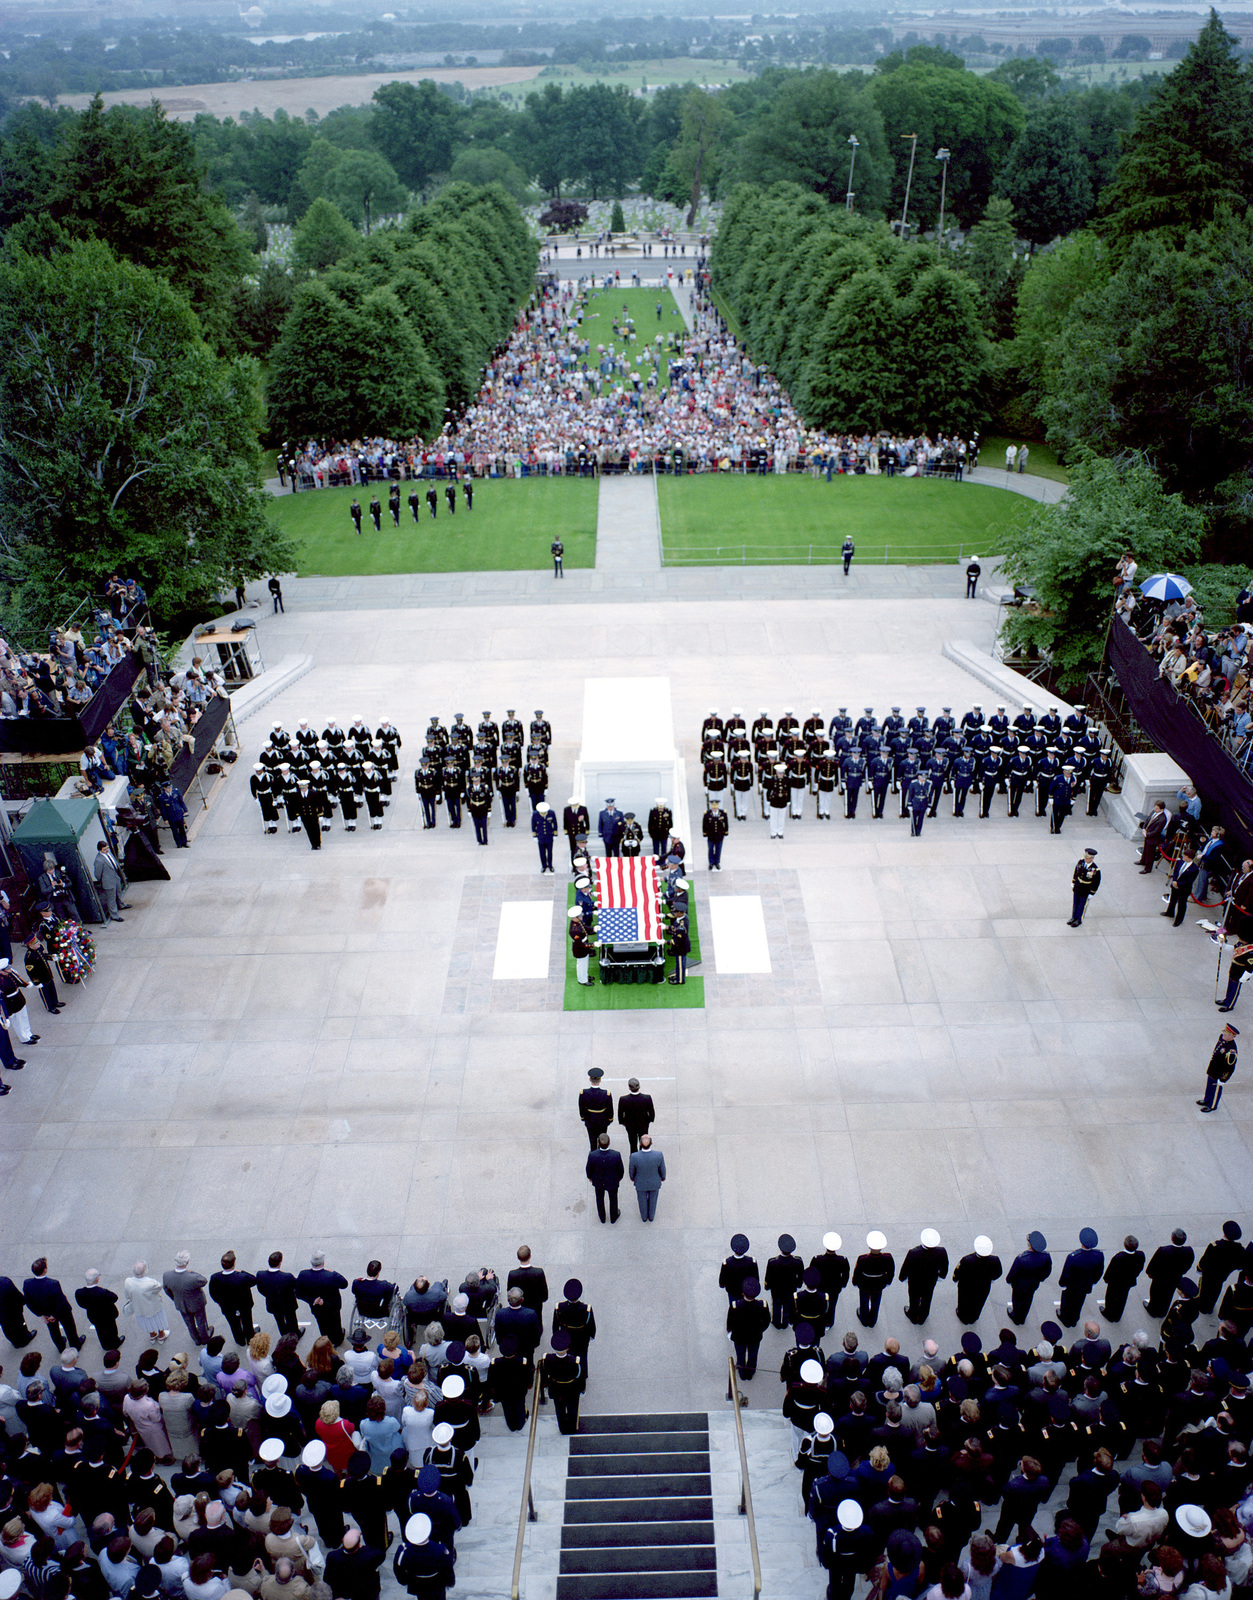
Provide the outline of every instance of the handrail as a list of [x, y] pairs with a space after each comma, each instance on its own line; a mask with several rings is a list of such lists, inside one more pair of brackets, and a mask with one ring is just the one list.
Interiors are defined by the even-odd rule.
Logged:
[[[760, 1563], [741, 1414], [741, 1400], [734, 1357], [728, 1356], [729, 1384], [729, 1397], [732, 1402], [740, 1460], [742, 1489], [739, 1510], [740, 1514], [747, 1516], [747, 1522], [753, 1574], [753, 1600], [758, 1600], [762, 1586]], [[512, 1600], [518, 1600], [516, 1589]]]
[[537, 1520], [531, 1489], [531, 1478], [539, 1415], [539, 1390], [541, 1378], [541, 1369], [537, 1361], [531, 1392], [531, 1405], [530, 1426], [524, 1476], [523, 1492], [520, 1508], [511, 1587], [511, 1600], [519, 1600], [521, 1567], [526, 1524]]

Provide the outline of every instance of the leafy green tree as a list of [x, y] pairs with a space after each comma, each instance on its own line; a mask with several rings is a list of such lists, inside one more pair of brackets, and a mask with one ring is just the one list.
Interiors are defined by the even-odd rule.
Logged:
[[626, 232], [626, 222], [620, 200], [615, 200], [611, 215], [610, 226], [610, 233], [621, 234]]
[[643, 108], [623, 85], [595, 84], [575, 87], [566, 98], [565, 123], [568, 146], [567, 177], [587, 183], [593, 199], [625, 191], [642, 170], [642, 153], [639, 129]]
[[477, 186], [499, 182], [516, 202], [524, 205], [534, 194], [526, 173], [504, 150], [490, 146], [474, 144], [460, 150], [453, 161], [449, 175], [451, 182], [464, 182]]
[[180, 609], [214, 591], [237, 573], [252, 577], [291, 566], [293, 548], [267, 521], [267, 497], [259, 484], [257, 367], [250, 359], [221, 360], [211, 352], [185, 299], [162, 278], [128, 261], [119, 261], [102, 241], [71, 242], [45, 259], [7, 245], [0, 265], [0, 513], [7, 626], [27, 632], [64, 614], [65, 594], [96, 592], [119, 565], [137, 573], [159, 613]]
[[731, 128], [731, 118], [719, 98], [694, 87], [683, 98], [680, 134], [671, 153], [670, 162], [674, 169], [673, 187], [682, 187], [688, 206], [686, 221], [688, 228], [694, 223], [702, 191], [715, 195], [726, 144]]
[[903, 389], [904, 343], [909, 331], [902, 322], [900, 303], [882, 272], [873, 269], [856, 273], [835, 296], [811, 346], [796, 397], [806, 416], [821, 427], [873, 431], [897, 425], [910, 409]]
[[963, 277], [949, 268], [935, 266], [919, 277], [903, 307], [904, 324], [915, 334], [906, 345], [904, 384], [913, 418], [929, 432], [968, 434], [983, 423], [987, 409], [987, 390], [990, 374], [990, 350], [981, 326], [977, 297]]
[[1068, 96], [1068, 103], [1074, 115], [1079, 143], [1086, 162], [1093, 196], [1099, 198], [1114, 176], [1123, 147], [1135, 119], [1135, 101], [1126, 88], [1114, 89], [1105, 85], [1097, 85], [1090, 89]]
[[1139, 450], [1155, 463], [1169, 489], [1181, 491], [1192, 503], [1211, 504], [1220, 484], [1247, 472], [1253, 425], [1253, 241], [1248, 218], [1223, 214], [1177, 249], [1159, 232], [1134, 239], [1114, 274], [1075, 301], [1055, 341], [1042, 410], [1052, 440], [1070, 452], [1085, 444], [1103, 453]]
[[1104, 229], [1117, 254], [1124, 253], [1137, 233], [1161, 229], [1177, 241], [1210, 220], [1221, 206], [1241, 212], [1253, 202], [1253, 101], [1248, 73], [1240, 68], [1237, 41], [1228, 33], [1214, 11], [1182, 63], [1165, 80], [1152, 102], [1141, 111], [1103, 204], [1106, 215]]
[[268, 248], [269, 234], [263, 215], [259, 199], [254, 190], [247, 198], [240, 225], [250, 241], [254, 254], [260, 254]]
[[1033, 416], [1038, 419], [1049, 387], [1055, 382], [1054, 365], [1058, 347], [1058, 337], [1076, 301], [1109, 278], [1109, 254], [1094, 233], [1083, 230], [1060, 243], [1055, 250], [1033, 256], [1018, 294], [1017, 319], [1013, 358], [1019, 377], [1020, 391]]
[[1058, 89], [1061, 80], [1048, 61], [1029, 57], [1015, 57], [1000, 64], [987, 75], [988, 81], [1006, 84], [1024, 105], [1039, 103]]
[[1032, 111], [1023, 130], [1010, 151], [997, 183], [1000, 192], [1012, 203], [1022, 234], [1035, 245], [1043, 245], [1080, 227], [1092, 211], [1093, 197], [1088, 164], [1080, 144], [1077, 119], [1066, 100], [1053, 100]]
[[343, 215], [330, 200], [319, 198], [314, 201], [295, 228], [292, 239], [292, 253], [295, 264], [302, 270], [313, 273], [324, 271], [337, 262], [353, 255], [359, 247], [360, 237]]
[[237, 348], [244, 354], [260, 357], [267, 356], [279, 337], [284, 322], [291, 309], [295, 288], [293, 277], [281, 265], [271, 262], [262, 267], [256, 278], [242, 278], [236, 285], [231, 307], [231, 320]]
[[418, 84], [395, 82], [381, 86], [373, 93], [374, 111], [369, 130], [375, 144], [405, 185], [418, 192], [426, 191], [436, 176], [451, 168], [457, 121], [457, 108], [432, 80], [423, 80]]
[[1035, 589], [1039, 606], [1010, 613], [1003, 631], [1012, 645], [1051, 655], [1066, 687], [1078, 687], [1101, 660], [1111, 609], [1111, 571], [1125, 549], [1134, 549], [1142, 573], [1176, 569], [1197, 558], [1204, 519], [1177, 494], [1170, 494], [1142, 457], [1101, 458], [1087, 452], [1072, 469], [1068, 496], [1056, 505], [1038, 507], [1023, 521], [1006, 531], [1007, 554], [1002, 569], [1007, 579]]
[[864, 74], [822, 71], [790, 77], [747, 129], [738, 151], [738, 171], [746, 181], [763, 184], [795, 183], [830, 201], [843, 203], [848, 187], [851, 150], [847, 140], [854, 135], [860, 141], [854, 174], [859, 208], [863, 213], [878, 213], [886, 203], [891, 159], [877, 102]]
[[83, 114], [67, 127], [57, 152], [55, 174], [47, 204], [48, 213], [71, 237], [100, 239], [122, 257], [163, 275], [189, 300], [211, 342], [229, 343], [228, 306], [234, 283], [250, 264], [249, 243], [222, 201], [205, 191], [189, 128], [167, 120], [159, 103], [142, 110], [117, 105], [106, 111], [98, 95]]
[[982, 322], [985, 332], [994, 337], [1012, 334], [1013, 307], [1021, 274], [1014, 255], [1017, 231], [1011, 202], [994, 196], [989, 202], [983, 218], [969, 231], [958, 264], [979, 290], [983, 312]]
[[528, 94], [525, 101], [524, 126], [521, 142], [527, 153], [523, 164], [544, 191], [555, 198], [560, 199], [562, 184], [570, 173], [570, 154], [568, 140], [569, 116], [567, 101], [559, 84], [547, 83], [541, 92]]
[[345, 151], [318, 135], [311, 143], [297, 175], [297, 189], [301, 199], [298, 216], [289, 211], [289, 219], [299, 223], [309, 207], [318, 199], [328, 198], [332, 177], [344, 157]]
[[330, 172], [326, 183], [327, 195], [350, 220], [361, 222], [366, 237], [370, 232], [372, 217], [403, 209], [409, 197], [390, 164], [374, 150], [347, 150], [342, 152], [339, 162]]

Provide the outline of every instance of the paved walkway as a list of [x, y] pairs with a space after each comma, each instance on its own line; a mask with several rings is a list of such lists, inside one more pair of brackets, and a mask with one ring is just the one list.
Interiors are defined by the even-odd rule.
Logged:
[[1032, 474], [1007, 473], [1003, 468], [981, 466], [965, 474], [966, 481], [1006, 490], [1045, 504], [1056, 504], [1065, 497], [1067, 485]]
[[596, 558], [595, 574], [661, 574], [661, 539], [656, 485], [653, 477], [640, 476], [602, 477], [599, 482]]

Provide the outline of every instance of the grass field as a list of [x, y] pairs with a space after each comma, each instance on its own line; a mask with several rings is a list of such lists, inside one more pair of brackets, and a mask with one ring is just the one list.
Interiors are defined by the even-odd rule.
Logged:
[[665, 564], [788, 564], [837, 561], [843, 540], [850, 533], [856, 543], [856, 561], [920, 564], [954, 561], [976, 553], [986, 556], [1000, 553], [1003, 531], [1033, 509], [1028, 501], [1005, 490], [941, 481], [871, 476], [834, 478], [831, 483], [805, 476], [700, 476], [658, 479]]
[[[386, 487], [373, 485], [355, 491], [350, 487], [280, 494], [271, 502], [273, 519], [296, 541], [299, 549], [297, 575], [345, 576], [422, 572], [496, 571], [540, 569], [551, 564], [550, 546], [557, 533], [563, 540], [567, 568], [594, 566], [598, 488], [594, 479], [548, 479], [482, 479], [475, 482], [473, 512], [467, 515], [460, 493], [455, 518], [448, 517], [443, 482], [437, 482], [440, 515], [432, 522], [425, 501], [426, 482], [401, 482], [401, 525], [395, 529], [388, 513]], [[377, 487], [383, 507], [382, 532], [375, 534], [367, 507]], [[355, 492], [364, 510], [362, 535], [355, 533], [349, 509]], [[408, 505], [408, 494], [416, 487], [421, 503], [421, 522], [414, 526]]]
[[[616, 351], [623, 348], [622, 338], [614, 333], [614, 323], [625, 307], [627, 316], [634, 322], [638, 343], [628, 346], [633, 366], [645, 343], [654, 343], [657, 334], [683, 333], [685, 327], [672, 294], [667, 290], [632, 288], [625, 286], [603, 290], [590, 299], [582, 323], [582, 334], [590, 343], [589, 366], [594, 365], [598, 346], [614, 343]], [[663, 354], [659, 382], [662, 388], [668, 387], [668, 361]], [[662, 317], [658, 319], [656, 309], [659, 300], [662, 306]], [[646, 380], [648, 368], [641, 365], [638, 369]]]
[[[578, 983], [570, 941], [566, 941], [566, 977], [563, 1007], [564, 1011], [648, 1009], [703, 1009], [705, 1001], [703, 979], [692, 974], [691, 963], [701, 959], [694, 890], [689, 895], [689, 931], [691, 946], [688, 977], [683, 985], [673, 985], [664, 980], [659, 984], [604, 984], [599, 981], [598, 963], [595, 954], [591, 957], [588, 975], [598, 980], [594, 985], [584, 987]], [[574, 905], [574, 889], [572, 885], [568, 890], [567, 909]], [[667, 958], [667, 973], [673, 970], [673, 960]]]
[[1003, 468], [1006, 448], [1011, 443], [1017, 446], [1025, 442], [1029, 448], [1027, 467], [1028, 473], [1066, 484], [1069, 484], [1069, 471], [1058, 459], [1055, 451], [1043, 441], [996, 435], [980, 437], [980, 467]]

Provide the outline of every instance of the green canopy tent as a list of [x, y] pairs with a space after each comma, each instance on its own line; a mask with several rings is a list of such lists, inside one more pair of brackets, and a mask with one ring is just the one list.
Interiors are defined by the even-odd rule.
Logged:
[[31, 884], [36, 886], [43, 867], [45, 854], [52, 854], [69, 877], [82, 921], [97, 923], [105, 921], [105, 912], [91, 876], [91, 860], [95, 856], [97, 843], [105, 838], [96, 798], [66, 797], [38, 800], [13, 831], [12, 841], [19, 853]]

